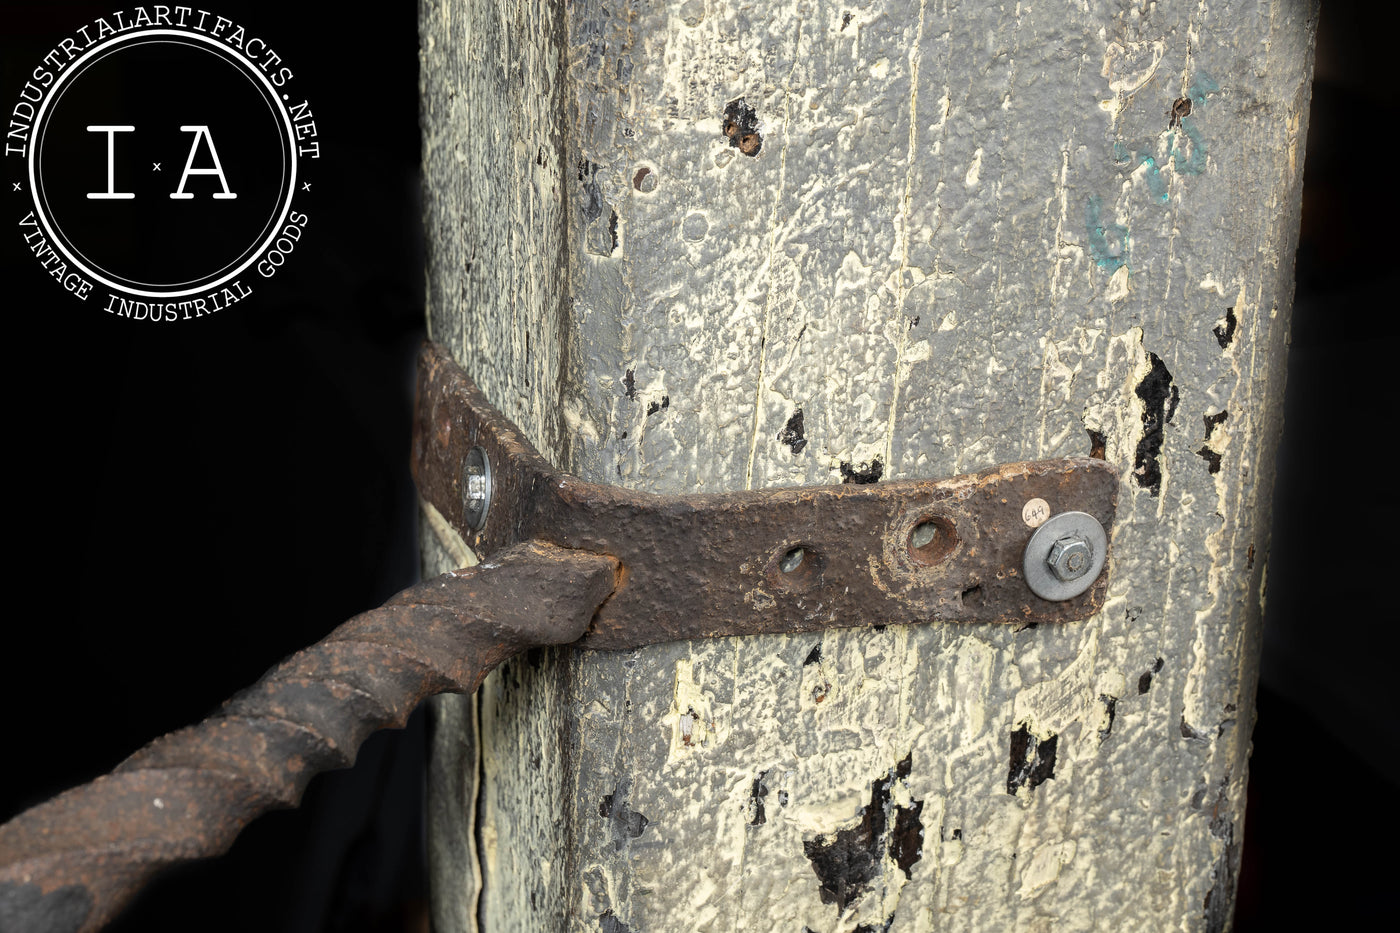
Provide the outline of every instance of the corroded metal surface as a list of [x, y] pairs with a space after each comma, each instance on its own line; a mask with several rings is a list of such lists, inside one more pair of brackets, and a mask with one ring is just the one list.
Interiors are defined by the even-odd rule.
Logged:
[[[1020, 565], [1033, 529], [1021, 517], [1026, 502], [1043, 498], [1052, 512], [1085, 511], [1111, 530], [1119, 485], [1116, 471], [1105, 462], [1084, 458], [1008, 464], [965, 477], [862, 485], [833, 485], [719, 494], [660, 496], [583, 481], [552, 467], [488, 401], [444, 351], [428, 345], [421, 360], [414, 434], [414, 475], [420, 492], [480, 554], [523, 538], [614, 556], [621, 562], [623, 584], [601, 609], [583, 641], [590, 648], [621, 648], [689, 638], [813, 630], [838, 626], [939, 621], [1027, 623], [1064, 622], [1088, 618], [1102, 606], [1107, 573], [1082, 595], [1060, 603], [1041, 599], [1026, 586]], [[473, 532], [466, 517], [461, 469], [469, 450], [484, 447], [493, 466], [493, 499], [484, 527]], [[933, 540], [915, 547], [914, 529], [932, 522]], [[784, 574], [783, 559], [800, 547], [803, 561]]]
[[440, 692], [473, 692], [489, 670], [525, 648], [575, 641], [616, 583], [616, 560], [528, 543], [497, 553], [490, 562], [413, 586], [380, 607], [351, 619], [322, 641], [284, 661], [202, 723], [154, 741], [105, 776], [22, 813], [0, 828], [0, 928], [6, 933], [66, 933], [99, 929], [156, 873], [173, 863], [222, 854], [248, 822], [269, 809], [296, 806], [309, 779], [321, 771], [350, 766], [362, 741], [376, 729], [401, 726], [421, 701]]
[[[1106, 577], [1075, 599], [1051, 603], [1032, 594], [1018, 569], [1031, 529], [1022, 518], [1024, 504], [1043, 499], [1055, 511], [1083, 510], [1111, 528], [1119, 482], [1111, 467], [1090, 459], [1018, 463], [950, 480], [814, 487], [732, 494], [661, 497], [582, 481], [549, 465], [439, 349], [423, 350], [414, 441], [414, 472], [421, 492], [490, 562], [415, 586], [282, 663], [204, 722], [155, 741], [106, 776], [31, 809], [0, 828], [0, 916], [6, 932], [98, 930], [153, 875], [171, 863], [221, 854], [250, 820], [271, 808], [295, 806], [312, 775], [352, 764], [360, 743], [376, 729], [400, 726], [428, 695], [474, 691], [489, 670], [525, 648], [579, 641], [596, 648], [623, 648], [687, 638], [797, 631], [874, 622], [978, 621], [1037, 623], [1086, 618], [1102, 606]], [[480, 531], [470, 528], [461, 466], [477, 446], [489, 456], [494, 477], [492, 504]]]

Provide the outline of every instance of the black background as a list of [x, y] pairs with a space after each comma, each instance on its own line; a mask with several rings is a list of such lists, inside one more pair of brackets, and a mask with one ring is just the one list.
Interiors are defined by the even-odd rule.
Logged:
[[[4, 564], [11, 592], [0, 653], [0, 707], [8, 724], [0, 749], [0, 820], [70, 785], [108, 770], [151, 737], [198, 720], [277, 661], [417, 579], [416, 502], [407, 470], [413, 359], [422, 334], [416, 4], [381, 4], [369, 19], [332, 5], [293, 9], [220, 2], [216, 11], [268, 40], [297, 75], [292, 82], [312, 104], [324, 156], [302, 164], [314, 186], [294, 201], [311, 219], [294, 255], [272, 280], [245, 273], [256, 294], [229, 310], [201, 320], [152, 324], [108, 316], [99, 301], [77, 302], [41, 271], [13, 228], [29, 196], [8, 190], [19, 158], [6, 159], [0, 317], [7, 354], [7, 428], [12, 546]], [[421, 804], [422, 722], [405, 733], [380, 733], [361, 751], [360, 767], [315, 781], [301, 811], [275, 812], [252, 825], [224, 861], [180, 869], [150, 889], [114, 929], [204, 931], [422, 929]], [[36, 2], [2, 7], [4, 100], [16, 98], [27, 74], [60, 39], [114, 6]]]
[[[412, 359], [422, 334], [416, 3], [381, 4], [366, 14], [220, 2], [218, 12], [273, 40], [314, 109], [324, 150], [313, 191], [296, 202], [313, 218], [293, 260], [246, 303], [202, 321], [155, 325], [116, 319], [63, 293], [29, 256], [11, 225], [28, 209], [9, 185], [20, 159], [5, 159], [6, 237], [0, 241], [0, 332], [6, 348], [7, 601], [0, 644], [0, 819], [109, 769], [151, 737], [198, 720], [277, 661], [416, 579], [415, 501], [407, 470]], [[1284, 442], [1276, 500], [1264, 661], [1237, 929], [1360, 928], [1391, 916], [1386, 848], [1395, 831], [1397, 725], [1389, 704], [1400, 617], [1386, 587], [1395, 574], [1388, 544], [1398, 517], [1390, 477], [1398, 267], [1389, 233], [1398, 202], [1386, 139], [1398, 113], [1387, 68], [1398, 19], [1393, 7], [1329, 2], [1322, 17], [1308, 152]], [[356, 769], [316, 779], [300, 811], [274, 813], [252, 824], [223, 861], [180, 868], [151, 888], [112, 930], [426, 930], [421, 850], [422, 714], [407, 730], [371, 738]], [[1, 90], [7, 113], [28, 71], [73, 27], [112, 10], [105, 4], [0, 3]]]

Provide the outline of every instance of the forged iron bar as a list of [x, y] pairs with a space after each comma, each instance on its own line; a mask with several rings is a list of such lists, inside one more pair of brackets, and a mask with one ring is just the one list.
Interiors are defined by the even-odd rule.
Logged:
[[269, 809], [295, 807], [311, 777], [322, 771], [351, 766], [361, 743], [375, 730], [400, 727], [425, 698], [443, 692], [473, 692], [490, 669], [526, 648], [575, 642], [616, 585], [618, 563], [609, 557], [529, 542], [495, 553], [488, 562], [409, 587], [377, 609], [353, 617], [320, 642], [288, 658], [201, 723], [151, 742], [108, 774], [25, 811], [0, 828], [0, 931], [7, 933], [84, 933], [100, 929], [157, 873], [171, 864], [223, 854], [246, 824]]
[[[585, 648], [616, 649], [695, 638], [927, 622], [1053, 624], [1087, 619], [1100, 609], [1109, 578], [1103, 573], [1085, 592], [1060, 602], [1040, 598], [1027, 586], [1022, 572], [1025, 549], [1035, 529], [1024, 519], [1025, 506], [1038, 500], [1052, 513], [1083, 512], [1111, 530], [1120, 484], [1116, 469], [1100, 459], [1074, 458], [1002, 464], [972, 475], [868, 484], [836, 484], [666, 496], [587, 481], [553, 467], [487, 399], [445, 351], [429, 344], [421, 354], [413, 439], [413, 472], [418, 489], [476, 553], [488, 554], [514, 540], [533, 539], [614, 556], [622, 563], [627, 582], [603, 608], [583, 638]], [[491, 465], [493, 492], [487, 518], [478, 529], [467, 512], [470, 494], [462, 465], [479, 449]], [[784, 572], [783, 563], [796, 548], [804, 553], [796, 572]]]

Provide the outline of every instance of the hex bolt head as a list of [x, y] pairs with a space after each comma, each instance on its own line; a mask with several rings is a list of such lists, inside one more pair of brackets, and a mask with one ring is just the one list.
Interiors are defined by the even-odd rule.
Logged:
[[1060, 538], [1055, 541], [1046, 559], [1046, 563], [1057, 578], [1063, 582], [1070, 582], [1084, 576], [1092, 562], [1093, 550], [1089, 543], [1082, 535], [1072, 534]]
[[1105, 567], [1107, 548], [1107, 535], [1101, 523], [1092, 515], [1074, 511], [1054, 514], [1036, 529], [1027, 544], [1023, 559], [1024, 581], [1036, 596], [1056, 602], [1071, 599], [1090, 589]]
[[467, 523], [472, 530], [479, 531], [484, 527], [492, 496], [493, 486], [490, 462], [485, 450], [480, 447], [474, 447], [469, 451], [462, 469], [463, 501], [464, 512]]

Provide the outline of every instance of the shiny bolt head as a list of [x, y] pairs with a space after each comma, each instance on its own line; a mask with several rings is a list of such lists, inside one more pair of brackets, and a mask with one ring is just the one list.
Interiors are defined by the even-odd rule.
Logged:
[[464, 516], [469, 527], [474, 531], [480, 531], [484, 527], [491, 502], [493, 490], [493, 480], [490, 462], [485, 450], [480, 447], [474, 447], [468, 453], [462, 469], [463, 501]]
[[1069, 582], [1083, 577], [1093, 562], [1093, 551], [1088, 541], [1082, 535], [1075, 534], [1062, 537], [1055, 541], [1046, 558], [1046, 564], [1058, 579], [1063, 582]]

